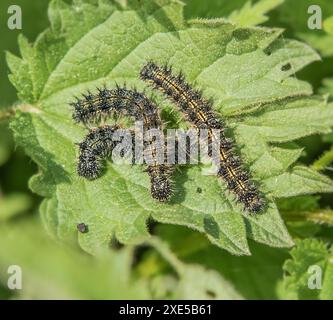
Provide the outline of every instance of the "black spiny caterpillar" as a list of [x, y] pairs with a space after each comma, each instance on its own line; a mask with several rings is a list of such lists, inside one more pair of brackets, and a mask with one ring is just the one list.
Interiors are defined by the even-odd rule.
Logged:
[[[143, 122], [144, 133], [151, 129], [155, 129], [162, 130], [162, 122], [159, 115], [159, 111], [155, 104], [142, 93], [124, 88], [116, 87], [118, 88], [110, 90], [105, 88], [99, 89], [96, 94], [88, 93], [84, 97], [71, 104], [74, 107], [73, 118], [76, 122], [89, 123], [95, 123], [112, 114], [126, 115]], [[105, 127], [100, 127], [89, 133], [84, 142], [80, 144], [80, 154], [78, 166], [78, 174], [87, 178], [92, 179], [96, 178], [100, 175], [103, 168], [101, 159], [105, 158], [114, 149], [114, 144], [110, 143], [109, 139], [113, 133], [112, 128]], [[144, 147], [148, 147], [151, 153], [151, 159], [146, 170], [150, 177], [151, 185], [151, 194], [154, 199], [163, 202], [169, 200], [172, 194], [172, 184], [171, 177], [173, 170], [172, 166], [165, 164], [160, 164], [155, 157], [158, 152], [158, 145], [153, 141], [144, 141]]]
[[77, 167], [77, 171], [78, 175], [91, 180], [99, 177], [102, 173], [104, 167], [104, 163], [105, 159], [110, 155], [112, 151], [115, 146], [115, 142], [112, 140], [115, 130], [120, 128], [117, 126], [110, 126], [107, 125], [96, 128], [92, 128], [85, 138], [84, 141], [79, 144], [79, 148], [80, 152], [79, 159]]
[[159, 90], [166, 94], [177, 106], [185, 115], [187, 120], [193, 124], [197, 129], [207, 129], [210, 142], [214, 138], [213, 129], [219, 129], [221, 133], [220, 136], [220, 149], [219, 153], [220, 161], [218, 176], [222, 177], [226, 182], [228, 187], [237, 197], [240, 202], [243, 203], [244, 207], [248, 212], [255, 213], [262, 211], [265, 205], [265, 201], [261, 196], [257, 188], [251, 180], [249, 174], [243, 167], [240, 158], [235, 155], [234, 150], [234, 143], [232, 139], [226, 137], [224, 132], [225, 126], [212, 109], [212, 101], [203, 98], [201, 92], [192, 88], [185, 80], [184, 76], [180, 74], [176, 76], [172, 74], [171, 68], [165, 67], [160, 67], [152, 62], [150, 62], [142, 68], [140, 75], [141, 79], [151, 84], [154, 88]]
[[117, 87], [117, 88], [110, 90], [105, 88], [101, 89], [96, 89], [99, 91], [95, 94], [90, 93], [83, 95], [83, 99], [77, 99], [77, 101], [70, 104], [74, 107], [73, 118], [75, 122], [90, 123], [95, 123], [100, 122], [101, 118], [110, 116], [113, 113], [132, 117], [136, 120], [143, 121], [145, 129], [147, 130], [151, 128], [161, 128], [161, 120], [159, 116], [159, 111], [156, 105], [142, 93], [135, 90], [130, 90], [126, 88]]

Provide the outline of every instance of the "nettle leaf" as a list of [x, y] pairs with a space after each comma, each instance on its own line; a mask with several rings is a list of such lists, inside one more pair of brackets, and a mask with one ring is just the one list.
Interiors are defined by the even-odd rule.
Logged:
[[[23, 102], [11, 124], [16, 140], [39, 166], [40, 172], [30, 180], [30, 189], [46, 198], [40, 208], [44, 223], [51, 234], [62, 239], [72, 239], [76, 234], [76, 224], [82, 222], [89, 224], [89, 233], [79, 235], [79, 242], [84, 249], [92, 253], [99, 247], [107, 246], [114, 235], [122, 243], [139, 243], [148, 237], [147, 221], [150, 217], [159, 222], [186, 226], [206, 234], [210, 241], [236, 255], [250, 255], [247, 238], [276, 247], [284, 247], [294, 245], [275, 206], [274, 198], [306, 193], [332, 192], [332, 181], [310, 169], [294, 165], [302, 150], [289, 141], [308, 135], [327, 132], [333, 124], [333, 106], [318, 98], [310, 98], [312, 91], [308, 84], [293, 77], [295, 71], [320, 58], [313, 50], [300, 42], [280, 39], [281, 30], [261, 28], [240, 28], [228, 23], [186, 23], [183, 18], [181, 2], [161, 0], [146, 2], [133, 11], [134, 6], [121, 10], [106, 6], [108, 2], [78, 1], [73, 7], [52, 1], [51, 9], [59, 4], [61, 14], [50, 14], [52, 28], [47, 30], [48, 37], [41, 36], [33, 46], [21, 40], [22, 60], [9, 54], [8, 59], [12, 73], [11, 78]], [[97, 87], [105, 84], [112, 89], [118, 83], [143, 89], [146, 85], [137, 78], [141, 68], [150, 58], [161, 64], [168, 63], [174, 67], [175, 72], [182, 70], [187, 79], [215, 99], [215, 108], [225, 119], [237, 141], [241, 155], [249, 166], [255, 180], [258, 180], [268, 201], [267, 211], [257, 216], [249, 216], [227, 190], [225, 183], [214, 176], [206, 175], [203, 166], [181, 167], [175, 176], [175, 195], [168, 204], [158, 204], [149, 194], [149, 181], [141, 166], [130, 166], [108, 163], [106, 174], [95, 181], [86, 181], [76, 175], [77, 151], [76, 143], [82, 140], [87, 131], [84, 127], [73, 123], [68, 103], [87, 90], [95, 91]], [[73, 27], [65, 18], [75, 11], [82, 13], [88, 5], [89, 19], [84, 32]], [[161, 95], [154, 93], [154, 99], [163, 110], [162, 115], [167, 119], [175, 109]], [[61, 50], [48, 48], [60, 41]], [[43, 67], [46, 60], [52, 60], [48, 68]]]
[[299, 299], [333, 299], [333, 283], [332, 281], [333, 269], [332, 250], [327, 247], [323, 242], [315, 239], [305, 239], [305, 240], [297, 242], [297, 246], [290, 252], [292, 259], [287, 260], [284, 265], [284, 269], [286, 273], [283, 284], [284, 291], [288, 298]]
[[200, 17], [202, 18], [223, 17], [227, 18], [241, 26], [253, 26], [264, 23], [268, 20], [266, 14], [270, 11], [282, 4], [284, 0], [261, 0], [257, 1], [245, 0], [236, 0], [232, 1], [224, 0], [203, 2], [199, 0], [186, 0], [187, 4], [185, 11], [186, 16], [195, 18]]
[[19, 36], [19, 47], [23, 59], [20, 59], [7, 52], [7, 62], [12, 72], [9, 78], [16, 88], [20, 99], [25, 102], [34, 103], [38, 101], [51, 75], [63, 58], [73, 46], [77, 42], [87, 33], [93, 28], [107, 19], [113, 11], [115, 7], [107, 0], [96, 0], [91, 1], [81, 0], [74, 0], [72, 6], [61, 0], [54, 0], [50, 2], [48, 13], [51, 25], [49, 29], [41, 33], [32, 47], [23, 36]]
[[236, 10], [229, 15], [229, 19], [234, 22], [241, 26], [253, 26], [261, 24], [268, 20], [267, 13], [277, 7], [285, 1], [283, 0], [261, 0], [253, 4], [252, 5], [252, 1], [247, 1], [244, 5], [240, 10]]

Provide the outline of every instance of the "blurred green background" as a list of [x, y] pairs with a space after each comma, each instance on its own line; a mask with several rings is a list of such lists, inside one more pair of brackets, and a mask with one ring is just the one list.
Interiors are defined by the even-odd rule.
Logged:
[[[0, 299], [26, 298], [31, 299], [54, 298], [94, 298], [99, 299], [152, 298], [150, 285], [144, 275], [151, 275], [168, 269], [152, 252], [143, 254], [141, 249], [134, 254], [131, 247], [108, 253], [104, 253], [97, 259], [88, 256], [75, 246], [68, 248], [50, 239], [44, 233], [39, 220], [37, 210], [41, 199], [28, 190], [28, 180], [38, 169], [20, 148], [15, 148], [7, 121], [0, 121]], [[268, 255], [273, 262], [265, 280], [268, 284], [277, 283], [282, 277], [282, 265], [287, 256], [287, 250], [275, 249], [273, 253], [266, 246], [254, 245], [256, 254], [253, 259], [232, 257], [216, 248], [209, 245], [204, 238], [180, 227], [162, 227], [156, 231], [171, 242], [175, 249], [186, 260], [199, 263], [205, 255], [205, 266], [213, 266], [222, 261], [228, 261], [230, 269], [221, 270], [229, 280], [240, 278], [237, 268], [243, 265], [249, 270], [253, 270], [262, 263], [262, 256]], [[8, 70], [5, 59], [5, 50], [18, 55], [17, 36], [22, 32], [31, 42], [48, 26], [47, 9], [49, 0], [15, 0], [15, 4], [22, 7], [23, 30], [9, 30], [7, 26], [8, 8], [14, 1], [1, 0], [0, 7], [0, 113], [17, 102], [15, 90], [8, 80]], [[295, 4], [296, 0], [287, 0], [283, 4], [271, 12], [265, 25], [285, 28], [284, 37], [291, 37], [311, 43], [321, 54], [324, 59], [309, 66], [297, 74], [298, 78], [306, 80], [312, 84], [315, 92], [326, 92], [322, 85], [325, 78], [333, 78], [333, 50], [326, 50], [324, 31], [314, 40], [311, 33], [306, 27], [306, 8], [312, 2], [307, 0], [297, 1], [301, 8], [290, 10]], [[231, 1], [227, 0], [216, 1], [186, 0], [185, 14], [187, 18], [228, 16], [231, 12], [246, 4], [246, 0]], [[323, 137], [315, 136], [297, 141], [308, 150], [301, 160], [307, 164], [311, 164], [324, 152], [330, 149], [333, 141], [333, 134]], [[8, 267], [11, 263], [24, 266], [24, 292], [7, 289]], [[254, 298], [276, 298], [277, 294], [270, 284], [260, 292], [249, 292], [245, 277], [239, 286], [244, 287], [245, 297]], [[198, 242], [200, 248], [195, 252], [187, 252], [184, 245], [179, 247], [176, 243], [177, 239], [181, 242], [187, 239], [189, 243]], [[331, 0], [316, 1], [325, 8], [324, 17], [333, 16], [333, 5]], [[321, 198], [322, 207], [333, 206], [333, 201], [330, 195]], [[141, 259], [136, 272], [131, 269], [134, 261]], [[206, 246], [207, 250], [199, 251]], [[235, 272], [231, 266], [236, 266]]]
[[[9, 30], [7, 23], [10, 16], [7, 9], [14, 4], [11, 0], [2, 0], [0, 4], [0, 28], [1, 32], [0, 51], [0, 110], [4, 111], [7, 108], [16, 103], [17, 99], [15, 89], [8, 80], [8, 70], [5, 58], [5, 52], [9, 51], [17, 55], [19, 54], [17, 40], [18, 35], [22, 33], [31, 41], [35, 40], [36, 36], [48, 26], [47, 9], [49, 0], [37, 0], [31, 1], [19, 0], [15, 1], [15, 5], [19, 5], [22, 9], [22, 30]], [[16, 149], [15, 152], [11, 134], [7, 129], [7, 123], [1, 121], [0, 126], [1, 139], [0, 143], [0, 192], [3, 194], [18, 193], [28, 193], [27, 181], [32, 174], [36, 169], [34, 165], [23, 153], [20, 149]], [[7, 204], [14, 207], [15, 205], [19, 206], [13, 197], [12, 201], [8, 200]], [[26, 199], [26, 205], [32, 203]], [[23, 199], [23, 194], [21, 194], [21, 202]], [[16, 211], [13, 207], [12, 211]]]
[[[48, 25], [47, 9], [49, 1], [47, 0], [35, 0], [31, 1], [21, 0], [14, 1], [6, 0], [2, 0], [0, 4], [0, 28], [1, 32], [0, 53], [0, 72], [1, 76], [0, 79], [1, 97], [0, 104], [2, 107], [7, 106], [16, 101], [16, 96], [14, 87], [10, 85], [7, 75], [8, 71], [5, 59], [5, 51], [9, 51], [15, 54], [18, 54], [17, 36], [22, 33], [31, 41], [35, 40], [36, 36], [45, 29]], [[7, 24], [10, 14], [8, 14], [8, 9], [12, 4], [19, 5], [22, 9], [22, 30], [9, 30]]]

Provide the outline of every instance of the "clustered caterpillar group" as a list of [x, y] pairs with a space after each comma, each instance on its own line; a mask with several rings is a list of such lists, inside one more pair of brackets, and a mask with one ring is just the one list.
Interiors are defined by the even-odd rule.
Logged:
[[213, 129], [220, 129], [220, 148], [219, 152], [220, 162], [220, 166], [218, 172], [218, 176], [222, 177], [226, 182], [229, 189], [236, 194], [237, 198], [244, 206], [246, 210], [252, 213], [256, 213], [261, 211], [265, 204], [257, 188], [250, 179], [249, 173], [245, 170], [239, 157], [235, 155], [234, 148], [234, 141], [226, 137], [224, 132], [226, 128], [223, 122], [217, 117], [212, 108], [212, 101], [206, 99], [202, 97], [202, 93], [192, 88], [185, 80], [184, 76], [180, 74], [176, 76], [172, 74], [171, 68], [158, 66], [151, 61], [142, 68], [140, 75], [141, 79], [151, 84], [154, 88], [161, 91], [168, 96], [171, 100], [185, 115], [186, 119], [199, 129], [207, 129], [210, 143], [216, 138], [213, 133]]
[[[201, 92], [195, 89], [187, 82], [182, 74], [176, 76], [172, 74], [171, 68], [158, 66], [154, 62], [150, 62], [141, 69], [140, 78], [150, 84], [153, 88], [161, 91], [176, 105], [194, 127], [200, 130], [205, 129], [208, 133], [209, 155], [212, 156], [212, 145], [215, 139], [219, 141], [218, 155], [219, 163], [217, 175], [223, 178], [229, 190], [235, 194], [239, 202], [243, 204], [245, 210], [251, 213], [257, 213], [263, 210], [265, 206], [265, 202], [258, 189], [250, 178], [250, 174], [244, 167], [240, 158], [235, 153], [233, 139], [227, 137], [225, 133], [226, 128], [223, 122], [216, 114], [213, 109], [213, 102], [203, 97]], [[95, 94], [88, 93], [82, 98], [73, 103], [74, 109], [73, 120], [87, 124], [98, 122], [112, 114], [129, 116], [142, 121], [145, 132], [152, 129], [163, 130], [162, 123], [157, 106], [141, 92], [118, 87], [111, 90], [105, 88], [101, 89]], [[91, 129], [83, 142], [79, 144], [80, 148], [80, 154], [77, 169], [78, 174], [88, 179], [94, 179], [100, 176], [104, 167], [103, 163], [115, 147], [112, 136], [119, 126], [105, 125]], [[171, 177], [174, 166], [157, 160], [158, 151], [161, 146], [151, 140], [144, 143], [151, 155], [146, 171], [150, 177], [152, 197], [162, 202], [168, 201], [172, 194], [172, 184]], [[215, 135], [215, 130], [219, 130], [219, 136]], [[167, 158], [164, 152], [162, 157]]]
[[[103, 118], [109, 116], [113, 113], [132, 117], [143, 122], [144, 132], [153, 129], [157, 129], [162, 130], [162, 122], [159, 115], [159, 111], [156, 105], [142, 93], [124, 88], [117, 87], [117, 89], [109, 90], [105, 88], [101, 89], [95, 94], [89, 93], [85, 95], [72, 104], [74, 107], [73, 119], [77, 122], [88, 123], [95, 123], [99, 121]], [[94, 179], [100, 176], [102, 169], [102, 161], [109, 156], [115, 146], [111, 136], [118, 127], [103, 126], [91, 129], [83, 142], [79, 144], [80, 148], [80, 153], [77, 171], [79, 175], [88, 179]], [[151, 185], [151, 193], [153, 198], [161, 202], [168, 201], [172, 194], [172, 184], [171, 177], [173, 170], [172, 166], [157, 161], [156, 156], [158, 152], [159, 145], [152, 140], [148, 141], [144, 141], [144, 145], [151, 154], [150, 160], [146, 171], [150, 177]]]

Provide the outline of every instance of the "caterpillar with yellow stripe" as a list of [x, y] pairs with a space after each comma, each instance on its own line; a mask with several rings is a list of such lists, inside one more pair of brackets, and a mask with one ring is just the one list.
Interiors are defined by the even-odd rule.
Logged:
[[[88, 92], [80, 99], [70, 104], [75, 108], [72, 117], [75, 122], [80, 122], [85, 124], [98, 123], [104, 118], [108, 117], [112, 114], [128, 116], [143, 122], [144, 133], [151, 129], [163, 130], [162, 123], [159, 114], [159, 110], [153, 102], [142, 93], [135, 90], [130, 90], [124, 87], [118, 87], [114, 89], [101, 88], [95, 93]], [[97, 128], [92, 128], [83, 141], [79, 144], [80, 152], [77, 168], [77, 173], [84, 178], [91, 180], [98, 178], [103, 172], [105, 159], [110, 155], [115, 146], [112, 137], [114, 133], [120, 127], [104, 125]], [[151, 194], [153, 198], [161, 202], [168, 201], [172, 195], [173, 191], [173, 183], [171, 178], [173, 171], [173, 166], [157, 160], [157, 156], [160, 146], [152, 140], [143, 142], [146, 149], [146, 155], [150, 156], [146, 171], [150, 177], [151, 187]]]
[[[235, 154], [234, 141], [226, 137], [225, 132], [226, 128], [224, 123], [216, 114], [213, 109], [213, 104], [212, 100], [205, 99], [200, 91], [193, 89], [191, 85], [186, 82], [184, 75], [173, 75], [171, 68], [166, 66], [161, 67], [153, 62], [149, 62], [141, 69], [140, 78], [153, 86], [153, 88], [161, 91], [185, 114], [185, 118], [197, 129], [204, 129], [208, 130], [208, 137], [210, 145], [214, 139], [219, 139], [220, 144], [219, 151], [220, 164], [218, 170], [217, 175], [224, 179], [228, 188], [236, 195], [238, 200], [244, 205], [245, 210], [251, 213], [257, 213], [262, 211], [266, 205], [264, 198], [261, 195], [256, 185], [251, 181], [249, 172], [244, 167], [240, 158]], [[219, 130], [220, 134], [218, 138], [214, 135], [214, 130]]]

